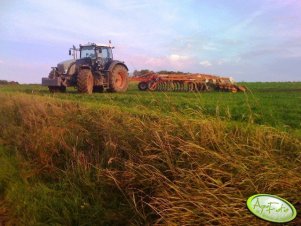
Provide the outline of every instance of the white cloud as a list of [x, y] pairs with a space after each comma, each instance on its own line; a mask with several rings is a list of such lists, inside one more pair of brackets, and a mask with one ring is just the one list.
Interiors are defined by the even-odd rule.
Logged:
[[177, 61], [181, 61], [186, 60], [190, 57], [186, 56], [185, 56], [174, 54], [172, 54], [168, 56], [168, 59], [174, 62]]
[[130, 70], [134, 70], [147, 69], [155, 71], [166, 70], [178, 71], [191, 72], [199, 72], [201, 71], [201, 67], [198, 63], [198, 59], [196, 58], [174, 54], [166, 56], [161, 56], [153, 57], [144, 55], [134, 55], [130, 54], [132, 55], [127, 55], [125, 58]]
[[[123, 29], [118, 18], [113, 16], [101, 7], [96, 7], [82, 3], [68, 0], [59, 2], [42, 1], [30, 0], [26, 0], [26, 6], [15, 6], [14, 13], [9, 15], [7, 19], [10, 22], [6, 24], [0, 22], [1, 27], [6, 33], [6, 39], [17, 41], [22, 37], [22, 40], [32, 41], [38, 41], [42, 42], [46, 41], [62, 43], [63, 42], [70, 42], [70, 40], [75, 40], [82, 41], [86, 40], [93, 41], [99, 41], [93, 39], [97, 38], [102, 40], [105, 36], [108, 40], [117, 37], [122, 37], [126, 36], [128, 30]], [[97, 29], [101, 24], [102, 32]], [[29, 8], [34, 12], [28, 13]], [[16, 32], [18, 32], [18, 36], [16, 36]]]
[[206, 60], [204, 61], [200, 61], [202, 62], [198, 63], [204, 67], [211, 67], [212, 65], [212, 63], [210, 61]]

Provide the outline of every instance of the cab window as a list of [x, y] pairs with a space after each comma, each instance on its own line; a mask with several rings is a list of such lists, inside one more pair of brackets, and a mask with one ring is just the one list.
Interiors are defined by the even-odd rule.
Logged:
[[112, 59], [112, 53], [111, 48], [103, 47], [102, 46], [100, 56], [105, 59]]
[[102, 57], [105, 58], [109, 58], [108, 49], [106, 48], [102, 48]]
[[81, 48], [80, 56], [81, 58], [85, 58], [89, 57], [92, 58], [96, 58], [95, 54], [95, 50], [94, 47], [92, 47], [88, 46], [90, 47], [85, 47]]

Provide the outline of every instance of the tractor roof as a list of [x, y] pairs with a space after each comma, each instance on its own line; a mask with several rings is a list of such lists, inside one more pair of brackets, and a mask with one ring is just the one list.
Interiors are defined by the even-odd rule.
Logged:
[[94, 43], [90, 43], [90, 42], [86, 44], [80, 44], [80, 47], [97, 46], [95, 47], [104, 47], [115, 48], [113, 46], [105, 44]]

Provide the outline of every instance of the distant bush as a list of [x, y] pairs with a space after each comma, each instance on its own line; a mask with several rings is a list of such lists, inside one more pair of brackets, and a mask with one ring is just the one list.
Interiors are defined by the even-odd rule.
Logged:
[[14, 81], [0, 80], [0, 85], [19, 85], [19, 83]]
[[187, 73], [179, 71], [170, 71], [162, 70], [164, 71], [159, 71], [156, 73], [161, 74], [189, 74], [191, 73]]
[[138, 77], [151, 73], [155, 73], [152, 71], [147, 69], [143, 69], [141, 70], [134, 70], [133, 75], [133, 77]]

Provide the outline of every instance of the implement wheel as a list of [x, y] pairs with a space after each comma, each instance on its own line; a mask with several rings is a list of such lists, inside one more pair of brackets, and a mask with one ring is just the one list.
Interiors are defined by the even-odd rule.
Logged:
[[139, 84], [138, 82], [138, 87], [140, 91], [146, 91], [148, 88], [148, 83], [146, 82], [140, 82]]
[[149, 82], [148, 85], [148, 89], [151, 91], [155, 91], [157, 89], [158, 85], [159, 84], [160, 86], [160, 83], [157, 82], [155, 81], [151, 82]]
[[81, 69], [79, 72], [77, 79], [77, 84], [78, 92], [83, 93], [92, 94], [93, 90], [93, 83], [94, 85], [93, 77], [92, 73], [90, 69]]
[[109, 74], [109, 87], [108, 91], [113, 92], [125, 92], [128, 88], [128, 70], [122, 65], [118, 64], [116, 65], [115, 65], [111, 72]]

